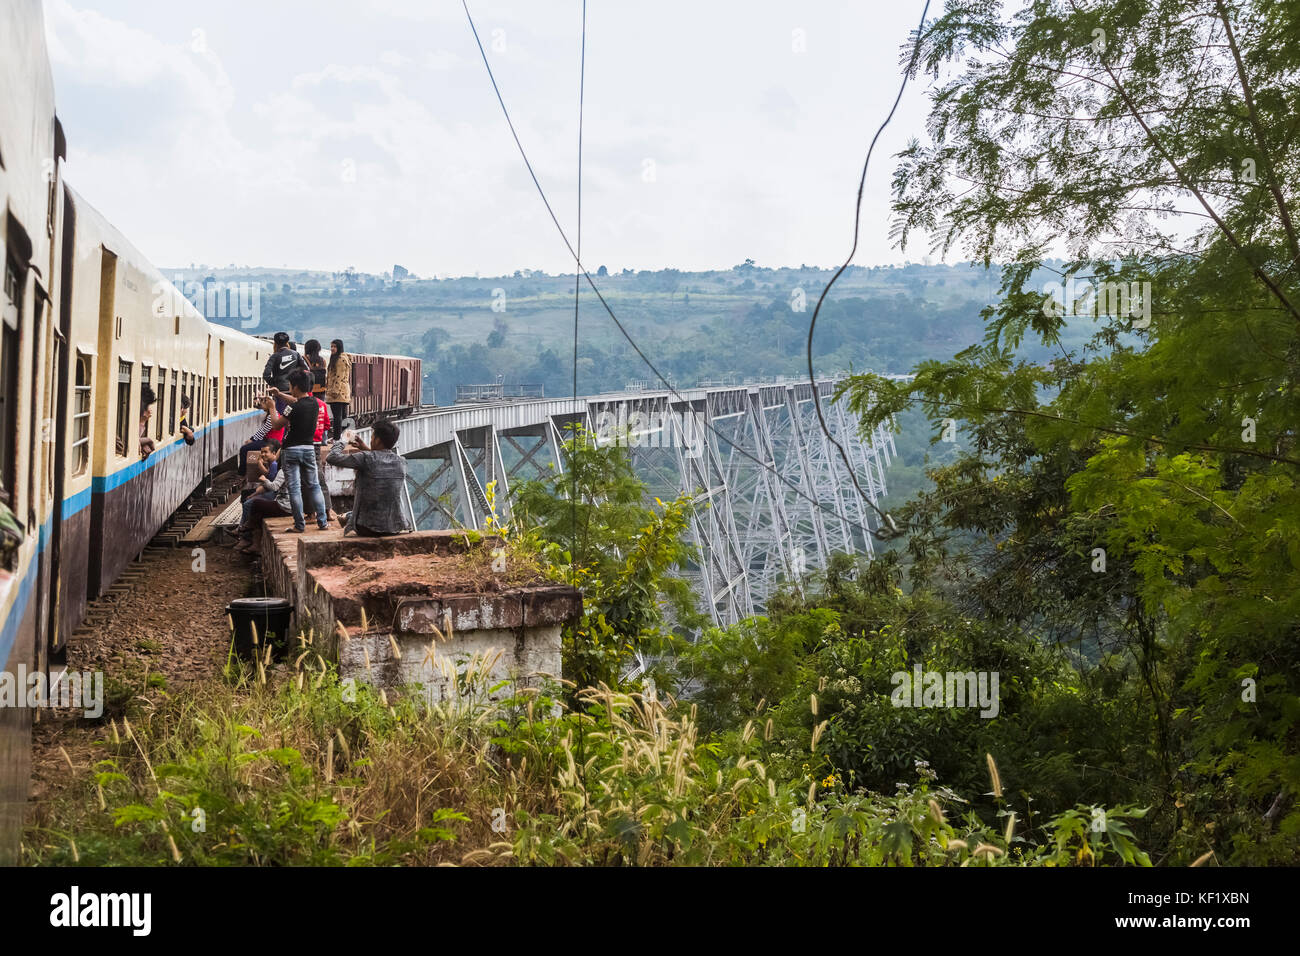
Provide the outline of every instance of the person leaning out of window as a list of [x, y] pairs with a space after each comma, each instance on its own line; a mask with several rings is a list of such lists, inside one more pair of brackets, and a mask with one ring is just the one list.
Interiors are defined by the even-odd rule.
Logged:
[[153, 412], [153, 406], [156, 401], [156, 394], [150, 386], [144, 384], [141, 395], [141, 413], [139, 421], [139, 448], [141, 460], [146, 458], [157, 449], [154, 440], [149, 436], [148, 431]]

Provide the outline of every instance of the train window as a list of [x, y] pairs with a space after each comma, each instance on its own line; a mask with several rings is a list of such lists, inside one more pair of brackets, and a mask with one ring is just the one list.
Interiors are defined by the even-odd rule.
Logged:
[[219, 408], [218, 404], [219, 388], [217, 379], [214, 377], [209, 380], [210, 385], [211, 413], [208, 420], [211, 421], [219, 417]]
[[72, 473], [76, 475], [84, 474], [89, 464], [91, 403], [92, 395], [92, 368], [91, 357], [79, 351], [76, 354], [76, 361], [73, 410]]
[[158, 441], [162, 440], [164, 432], [163, 425], [166, 402], [167, 370], [161, 367], [159, 371], [157, 392], [158, 398], [158, 404], [155, 419], [156, 429], [155, 436]]
[[133, 364], [119, 359], [116, 420], [116, 450], [118, 455], [126, 457], [130, 450], [130, 410], [132, 367]]
[[168, 434], [173, 436], [176, 432], [177, 412], [178, 403], [177, 396], [180, 374], [178, 370], [173, 370], [172, 374], [169, 394], [168, 411]]
[[[152, 367], [147, 365], [142, 365], [141, 372], [141, 393], [145, 387], [152, 389]], [[143, 416], [145, 409], [142, 396], [140, 411], [140, 415]], [[155, 392], [154, 415], [158, 414], [156, 393]], [[147, 431], [141, 437], [147, 437]]]
[[0, 486], [0, 500], [14, 505], [14, 493], [16, 441], [16, 418], [18, 377], [19, 339], [18, 327], [22, 309], [25, 273], [11, 258], [5, 257], [2, 309], [3, 307], [2, 334], [0, 338]]
[[233, 398], [235, 386], [232, 382], [227, 382], [225, 393], [226, 399], [226, 404], [227, 412], [231, 411], [234, 407], [233, 402]]

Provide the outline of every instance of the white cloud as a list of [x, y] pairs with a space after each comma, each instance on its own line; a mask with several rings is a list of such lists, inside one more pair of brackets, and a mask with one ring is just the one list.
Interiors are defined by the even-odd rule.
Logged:
[[[310, 16], [240, 0], [205, 28], [192, 26], [188, 12], [135, 0], [119, 0], [114, 17], [72, 5], [75, 0], [47, 0], [47, 27], [60, 110], [70, 141], [69, 177], [76, 187], [158, 263], [240, 261], [380, 271], [398, 260], [420, 274], [565, 270], [572, 266], [511, 140], [459, 4], [413, 0], [374, 0], [359, 14], [351, 2], [312, 4]], [[584, 259], [641, 268], [729, 266], [750, 255], [767, 264], [835, 261], [846, 251], [861, 154], [896, 89], [896, 32], [849, 6], [825, 20], [801, 10], [817, 54], [791, 55], [788, 7], [758, 1], [741, 19], [724, 9], [669, 0], [650, 18], [643, 10], [594, 8], [589, 15], [584, 182]], [[549, 6], [485, 1], [472, 5], [486, 43], [494, 27], [508, 27], [507, 53], [488, 53], [528, 154], [566, 231], [573, 229], [577, 136], [577, 18], [558, 19]], [[885, 238], [890, 156], [917, 127], [907, 101], [873, 161], [861, 262], [901, 260]], [[656, 162], [656, 183], [641, 179], [646, 158]]]

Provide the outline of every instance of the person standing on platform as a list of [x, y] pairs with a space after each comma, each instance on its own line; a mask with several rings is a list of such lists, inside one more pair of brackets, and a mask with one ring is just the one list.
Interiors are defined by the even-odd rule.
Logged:
[[346, 353], [341, 339], [331, 340], [330, 354], [325, 381], [325, 400], [329, 405], [333, 422], [332, 435], [334, 441], [338, 441], [342, 422], [347, 415], [351, 397], [351, 357]]
[[264, 368], [263, 378], [271, 388], [273, 393], [277, 393], [276, 410], [283, 415], [288, 401], [284, 396], [291, 388], [289, 378], [291, 373], [297, 370], [309, 370], [305, 359], [290, 347], [290, 338], [287, 332], [276, 332], [273, 339], [275, 350], [269, 357]]
[[313, 384], [312, 393], [318, 400], [325, 400], [325, 387], [327, 371], [326, 361], [322, 355], [320, 342], [315, 339], [309, 339], [304, 346], [305, 358], [307, 365], [313, 376]]
[[308, 498], [307, 504], [314, 512], [319, 530], [328, 528], [326, 507], [320, 486], [314, 441], [321, 404], [311, 395], [312, 377], [306, 369], [297, 369], [289, 374], [290, 394], [286, 395], [277, 388], [271, 387], [272, 396], [285, 404], [287, 411], [274, 423], [274, 427], [287, 426], [281, 456], [281, 468], [285, 471], [294, 522], [294, 533], [305, 532], [304, 495]]

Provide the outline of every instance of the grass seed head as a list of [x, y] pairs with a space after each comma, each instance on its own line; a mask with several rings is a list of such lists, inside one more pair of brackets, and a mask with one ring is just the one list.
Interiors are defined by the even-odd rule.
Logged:
[[992, 785], [992, 792], [996, 798], [1001, 799], [1003, 793], [1000, 778], [996, 764], [991, 754], [986, 753], [986, 758]]

